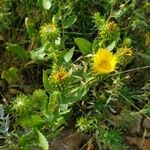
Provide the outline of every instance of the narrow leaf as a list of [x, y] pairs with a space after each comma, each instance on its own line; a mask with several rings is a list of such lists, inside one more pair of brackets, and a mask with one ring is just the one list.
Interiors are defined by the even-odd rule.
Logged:
[[73, 55], [74, 50], [74, 46], [73, 48], [69, 50], [69, 53], [68, 51], [64, 57], [64, 60], [67, 62], [69, 62], [71, 59]]
[[60, 99], [60, 93], [58, 91], [54, 91], [50, 96], [48, 105], [48, 109], [51, 113], [52, 112], [57, 108], [59, 99]]
[[0, 104], [0, 119], [3, 119], [4, 117], [4, 109], [2, 104]]
[[38, 131], [39, 142], [39, 146], [44, 150], [48, 150], [49, 149], [49, 145], [47, 140], [45, 136], [38, 130], [37, 133]]
[[87, 40], [83, 38], [77, 38], [76, 37], [75, 42], [79, 48], [81, 52], [85, 55], [89, 54], [92, 50], [92, 44]]
[[68, 18], [64, 21], [64, 28], [68, 28], [72, 26], [76, 21], [77, 20], [77, 16], [73, 15], [72, 16], [68, 16], [70, 17]]
[[45, 70], [43, 73], [43, 84], [45, 89], [49, 94], [51, 90], [51, 87], [49, 83], [48, 76]]
[[122, 17], [128, 10], [129, 8], [126, 6], [124, 7], [123, 8], [119, 10], [114, 13], [114, 18], [118, 19]]
[[114, 41], [106, 48], [111, 51], [115, 48], [116, 44], [116, 41]]

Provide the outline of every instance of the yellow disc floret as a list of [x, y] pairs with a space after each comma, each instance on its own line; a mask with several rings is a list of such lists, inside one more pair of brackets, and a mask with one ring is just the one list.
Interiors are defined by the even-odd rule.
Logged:
[[67, 76], [68, 78], [68, 73], [63, 69], [61, 67], [53, 76], [55, 81], [59, 81], [57, 82], [64, 80]]

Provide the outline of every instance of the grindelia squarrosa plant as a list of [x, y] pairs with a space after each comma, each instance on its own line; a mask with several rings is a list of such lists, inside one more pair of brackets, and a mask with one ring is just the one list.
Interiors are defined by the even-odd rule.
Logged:
[[[150, 39], [150, 35], [148, 31], [149, 27], [149, 21], [142, 18], [147, 18], [149, 4], [146, 0], [144, 2], [108, 0], [100, 2], [97, 0], [92, 0], [90, 3], [85, 0], [81, 1], [75, 0], [58, 1], [40, 0], [33, 4], [35, 10], [33, 14], [31, 2], [17, 0], [16, 7], [21, 10], [19, 3], [23, 4], [23, 11], [26, 12], [24, 16], [20, 16], [25, 19], [24, 29], [27, 33], [23, 35], [26, 40], [28, 32], [29, 47], [26, 53], [27, 57], [24, 61], [31, 61], [37, 64], [47, 64], [43, 70], [38, 70], [42, 75], [42, 88], [34, 90], [32, 94], [20, 94], [12, 99], [10, 108], [10, 112], [14, 119], [13, 130], [10, 135], [11, 139], [5, 141], [4, 148], [11, 149], [36, 149], [40, 147], [44, 150], [48, 150], [50, 146], [49, 142], [63, 132], [64, 128], [72, 128], [72, 123], [75, 130], [86, 133], [95, 139], [99, 149], [119, 150], [124, 149], [128, 149], [124, 141], [124, 133], [133, 123], [136, 118], [143, 116], [148, 117], [150, 113], [150, 107], [148, 101], [150, 96], [149, 94], [150, 80], [145, 79], [136, 90], [132, 84], [134, 81], [133, 72], [138, 72], [149, 67], [149, 48], [148, 39]], [[31, 16], [39, 16], [38, 21]], [[143, 59], [142, 64], [138, 62]]]

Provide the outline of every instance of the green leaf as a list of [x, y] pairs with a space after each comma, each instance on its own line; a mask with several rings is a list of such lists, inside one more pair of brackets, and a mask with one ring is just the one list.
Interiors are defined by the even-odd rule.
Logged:
[[25, 59], [26, 52], [24, 48], [18, 45], [19, 44], [6, 43], [6, 48], [8, 51], [9, 52], [14, 55], [18, 57], [23, 60], [24, 59]]
[[51, 8], [51, 1], [49, 0], [43, 0], [42, 4], [44, 9], [48, 10], [49, 9]]
[[130, 47], [132, 43], [132, 40], [131, 39], [127, 37], [127, 39], [126, 37], [123, 41], [123, 46], [126, 47], [124, 46], [129, 47]]
[[137, 55], [142, 56], [140, 58], [142, 59], [145, 64], [149, 65], [150, 63], [150, 54], [144, 54], [140, 53]]
[[45, 136], [38, 130], [37, 129], [39, 141], [39, 146], [44, 150], [48, 150], [49, 149], [49, 145], [47, 140]]
[[45, 71], [43, 71], [43, 83], [45, 90], [49, 93], [50, 93], [52, 89], [51, 88], [48, 78], [47, 72]]
[[112, 42], [107, 48], [108, 50], [112, 51], [115, 47], [117, 42], [116, 41], [116, 40]]
[[129, 8], [130, 7], [127, 6], [123, 7], [123, 8], [119, 10], [114, 13], [114, 18], [117, 19], [121, 18], [129, 9]]
[[30, 39], [32, 40], [32, 38], [36, 36], [37, 32], [35, 28], [35, 24], [33, 20], [34, 19], [26, 18], [25, 20], [25, 24], [28, 32], [29, 34]]
[[48, 102], [48, 97], [45, 91], [46, 90], [40, 89], [36, 89], [33, 93], [32, 99], [33, 103], [34, 103], [36, 104], [35, 109], [37, 105], [38, 110], [40, 108], [41, 111], [46, 111], [46, 107]]
[[47, 101], [47, 97], [48, 98], [46, 94], [45, 90], [41, 89], [36, 89], [33, 93], [33, 97], [32, 97], [35, 103], [37, 103], [37, 102], [42, 104], [44, 101]]
[[45, 52], [45, 47], [41, 47], [41, 48], [36, 49], [30, 52], [31, 56], [31, 59], [36, 61], [39, 60], [43, 60], [47, 54]]
[[20, 117], [18, 120], [19, 124], [23, 127], [25, 128], [40, 127], [44, 122], [44, 121], [38, 114], [36, 115], [30, 115], [26, 117]]
[[79, 48], [81, 52], [85, 55], [89, 54], [90, 52], [91, 54], [92, 48], [92, 44], [87, 40], [83, 38], [77, 38], [76, 37], [75, 42]]
[[48, 107], [49, 112], [53, 112], [58, 106], [60, 99], [60, 93], [58, 91], [54, 91], [50, 96], [49, 100]]
[[92, 45], [92, 52], [96, 53], [97, 49], [98, 51], [99, 45], [99, 40], [100, 42], [99, 38], [95, 38]]
[[3, 78], [10, 84], [18, 79], [17, 69], [15, 67], [11, 67], [8, 71], [3, 71], [1, 75], [1, 78]]
[[73, 15], [72, 16], [68, 16], [70, 17], [68, 18], [64, 21], [64, 28], [68, 28], [72, 26], [76, 21], [77, 20], [77, 16]]
[[73, 55], [74, 50], [74, 46], [73, 48], [69, 50], [70, 51], [66, 53], [64, 57], [64, 60], [67, 62], [69, 62], [71, 59]]

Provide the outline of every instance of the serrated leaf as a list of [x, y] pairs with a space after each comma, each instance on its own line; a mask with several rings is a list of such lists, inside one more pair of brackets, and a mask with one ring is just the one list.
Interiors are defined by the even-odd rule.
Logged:
[[71, 59], [73, 55], [74, 51], [74, 46], [73, 48], [69, 50], [70, 51], [66, 53], [64, 57], [64, 60], [67, 62], [69, 62]]
[[45, 136], [38, 130], [37, 129], [39, 141], [39, 146], [44, 150], [48, 150], [49, 149], [49, 145], [47, 140]]
[[50, 46], [50, 45], [51, 44], [47, 43], [45, 44], [41, 47], [33, 50], [30, 52], [30, 56], [32, 60], [37, 61], [44, 61], [52, 58], [53, 57], [53, 53], [50, 53], [48, 50]]
[[36, 61], [39, 60], [43, 60], [46, 55], [47, 55], [45, 51], [45, 47], [41, 47], [41, 48], [36, 49], [30, 52], [31, 56], [31, 59]]
[[79, 48], [81, 52], [85, 55], [89, 54], [90, 52], [91, 54], [92, 48], [92, 44], [87, 40], [83, 38], [77, 38], [76, 37], [75, 42]]
[[44, 9], [48, 10], [49, 9], [51, 8], [51, 1], [49, 0], [43, 0], [42, 4]]
[[68, 16], [70, 17], [68, 18], [64, 21], [64, 28], [68, 28], [72, 26], [76, 21], [77, 20], [77, 16], [73, 15], [72, 16]]

